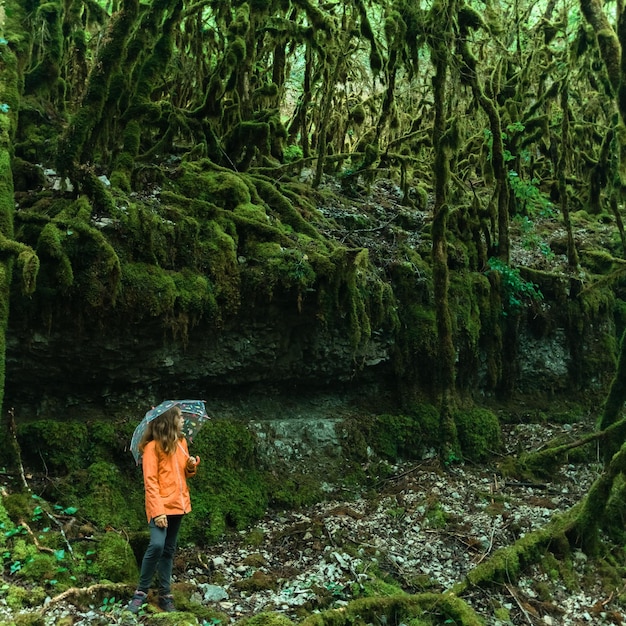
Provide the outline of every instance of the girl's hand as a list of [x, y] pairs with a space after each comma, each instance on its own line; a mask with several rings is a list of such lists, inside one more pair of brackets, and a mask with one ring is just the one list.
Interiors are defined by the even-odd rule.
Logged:
[[200, 462], [200, 459], [197, 455], [196, 457], [190, 456], [187, 461], [187, 470], [191, 472], [192, 472]]
[[167, 528], [168, 524], [167, 517], [165, 514], [158, 516], [154, 518], [155, 525], [160, 528]]

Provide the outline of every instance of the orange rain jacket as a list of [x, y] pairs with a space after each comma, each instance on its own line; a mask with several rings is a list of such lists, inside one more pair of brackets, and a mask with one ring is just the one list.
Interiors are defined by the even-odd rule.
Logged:
[[186, 479], [196, 474], [195, 468], [191, 471], [186, 470], [189, 457], [188, 447], [185, 438], [178, 440], [174, 454], [167, 455], [154, 439], [146, 444], [142, 456], [142, 463], [145, 491], [145, 504], [148, 523], [152, 519], [163, 514], [170, 515], [190, 513], [191, 509], [190, 497]]

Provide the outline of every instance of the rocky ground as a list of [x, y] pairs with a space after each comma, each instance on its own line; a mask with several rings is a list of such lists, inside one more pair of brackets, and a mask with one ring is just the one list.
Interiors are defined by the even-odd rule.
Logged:
[[[453, 586], [472, 568], [489, 558], [499, 547], [511, 544], [523, 535], [546, 524], [554, 514], [568, 509], [583, 496], [600, 471], [600, 464], [567, 464], [546, 483], [531, 485], [503, 479], [496, 464], [491, 467], [461, 466], [444, 472], [434, 457], [417, 464], [397, 465], [391, 476], [381, 481], [376, 493], [337, 499], [298, 511], [271, 512], [254, 527], [205, 550], [181, 547], [175, 568], [176, 593], [221, 612], [232, 622], [265, 611], [276, 611], [297, 622], [310, 611], [341, 607], [360, 595], [398, 592], [443, 591]], [[626, 613], [619, 599], [625, 590], [619, 580], [610, 589], [598, 574], [597, 565], [581, 553], [573, 553], [566, 571], [556, 563], [534, 567], [521, 578], [489, 589], [477, 589], [465, 598], [489, 626], [538, 625], [623, 624]], [[103, 624], [134, 624], [137, 619], [122, 610], [121, 600], [113, 608], [94, 605], [87, 611], [70, 602], [56, 601], [43, 612], [45, 624]], [[538, 448], [546, 441], [560, 435], [577, 437], [577, 425], [509, 425], [505, 433], [509, 453]]]

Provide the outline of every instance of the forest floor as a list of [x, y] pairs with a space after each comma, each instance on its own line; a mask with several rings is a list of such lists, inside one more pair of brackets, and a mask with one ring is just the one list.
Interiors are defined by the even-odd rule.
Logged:
[[[567, 464], [558, 471], [548, 483], [528, 484], [504, 480], [497, 467], [460, 466], [445, 472], [435, 459], [421, 463], [396, 466], [394, 474], [380, 483], [380, 489], [366, 497], [331, 501], [304, 510], [270, 514], [255, 527], [258, 545], [251, 545], [248, 531], [200, 554], [190, 551], [186, 556], [187, 571], [180, 578], [192, 579], [205, 576], [218, 582], [229, 596], [217, 603], [234, 621], [263, 611], [280, 611], [295, 621], [305, 612], [340, 607], [367, 591], [383, 595], [396, 592], [445, 591], [461, 580], [468, 571], [491, 556], [494, 551], [545, 525], [555, 513], [563, 512], [580, 500], [596, 477], [601, 465]], [[486, 589], [476, 589], [465, 598], [488, 625], [521, 624], [545, 625], [620, 624], [625, 621], [619, 599], [623, 592], [623, 581], [607, 581], [582, 552], [568, 555], [563, 564], [552, 558], [524, 573], [523, 577]], [[539, 448], [543, 442], [556, 436], [577, 437], [578, 425], [520, 424], [507, 427], [508, 454]]]
[[[362, 494], [345, 492], [345, 499], [335, 499], [295, 511], [271, 511], [251, 529], [236, 534], [215, 545], [203, 549], [181, 546], [175, 563], [174, 592], [181, 609], [194, 610], [194, 606], [211, 606], [232, 623], [263, 612], [277, 612], [297, 622], [311, 612], [343, 607], [356, 597], [397, 593], [444, 592], [463, 579], [467, 572], [491, 557], [499, 547], [510, 545], [527, 533], [544, 526], [554, 515], [567, 510], [581, 499], [601, 470], [601, 463], [569, 463], [560, 468], [548, 482], [528, 484], [504, 478], [496, 464], [480, 467], [464, 464], [445, 471], [434, 458], [417, 463], [397, 465], [375, 490]], [[547, 552], [540, 564], [525, 570], [521, 577], [485, 588], [476, 588], [463, 597], [489, 626], [521, 625], [544, 626], [626, 624], [626, 605], [623, 601], [624, 581], [608, 574], [600, 564], [579, 551], [555, 557]], [[124, 600], [104, 611], [98, 602], [87, 609], [67, 601], [54, 603], [44, 610], [45, 624], [58, 624], [64, 619], [75, 625], [146, 623], [159, 610], [151, 603], [144, 616], [136, 618], [123, 610]], [[586, 428], [581, 424], [543, 424], [506, 425], [504, 456], [537, 449], [556, 436], [576, 439]]]

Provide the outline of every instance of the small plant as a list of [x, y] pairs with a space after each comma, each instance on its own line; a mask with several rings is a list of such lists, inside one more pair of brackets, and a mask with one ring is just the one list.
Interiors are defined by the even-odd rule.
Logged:
[[539, 181], [534, 178], [530, 181], [523, 180], [516, 171], [509, 170], [509, 180], [512, 191], [520, 206], [524, 210], [531, 216], [538, 215], [542, 217], [552, 217], [555, 213], [555, 209], [552, 203], [540, 190], [537, 185]]
[[543, 300], [543, 295], [536, 284], [522, 278], [518, 269], [512, 267], [498, 259], [494, 258], [490, 258], [488, 262], [489, 268], [486, 273], [497, 272], [501, 276], [503, 296], [505, 303], [504, 316], [507, 312], [518, 313], [523, 307], [525, 302], [529, 300]]
[[298, 160], [303, 158], [303, 152], [301, 147], [295, 144], [291, 144], [284, 149], [283, 154], [283, 159], [285, 163], [290, 163]]

